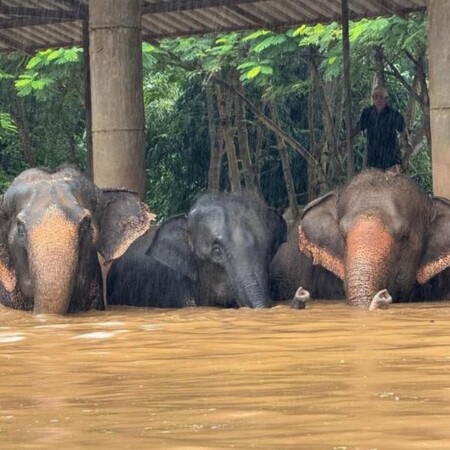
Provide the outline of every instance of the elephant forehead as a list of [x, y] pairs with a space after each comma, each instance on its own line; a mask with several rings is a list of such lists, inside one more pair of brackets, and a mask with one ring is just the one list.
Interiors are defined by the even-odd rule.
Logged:
[[77, 240], [77, 224], [70, 220], [63, 211], [55, 206], [51, 206], [31, 225], [28, 228], [29, 240], [31, 248], [45, 246], [49, 245], [53, 246], [58, 245], [67, 245], [68, 242], [75, 244]]
[[356, 222], [349, 231], [347, 238], [347, 252], [351, 254], [354, 248], [367, 248], [369, 255], [373, 253], [376, 247], [376, 254], [385, 254], [389, 252], [393, 244], [393, 237], [389, 232], [386, 226], [378, 217], [371, 215], [363, 215], [365, 216], [360, 216]]
[[9, 189], [4, 196], [5, 202], [4, 207], [13, 215], [25, 210], [31, 211], [39, 216], [42, 214], [40, 212], [56, 204], [63, 208], [71, 208], [78, 202], [70, 187], [66, 185], [56, 184], [39, 183], [35, 184], [22, 184], [13, 189]]
[[388, 195], [384, 192], [380, 191], [368, 191], [353, 197], [350, 192], [340, 198], [338, 204], [338, 218], [341, 219], [347, 216], [355, 216], [359, 214], [370, 214], [378, 216], [391, 216], [397, 213], [398, 206], [394, 197]]
[[192, 210], [191, 211], [188, 216], [187, 227], [194, 236], [198, 232], [216, 235], [224, 235], [224, 232], [230, 224], [222, 207], [216, 206], [211, 206], [209, 207], [197, 207]]

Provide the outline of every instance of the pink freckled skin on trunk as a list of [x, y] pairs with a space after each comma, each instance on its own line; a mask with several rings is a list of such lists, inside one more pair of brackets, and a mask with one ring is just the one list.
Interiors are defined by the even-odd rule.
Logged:
[[56, 208], [50, 208], [46, 212], [39, 224], [35, 225], [29, 232], [29, 248], [30, 264], [34, 285], [34, 313], [54, 313], [63, 314], [67, 312], [69, 304], [78, 255], [77, 249], [78, 233], [76, 225], [68, 220], [62, 212]]
[[367, 215], [359, 218], [347, 235], [346, 244], [347, 244], [346, 259], [346, 276], [347, 294], [348, 300], [351, 305], [365, 308], [369, 307], [373, 297], [378, 291], [387, 287], [390, 260], [394, 246], [394, 239], [380, 219], [374, 216]]

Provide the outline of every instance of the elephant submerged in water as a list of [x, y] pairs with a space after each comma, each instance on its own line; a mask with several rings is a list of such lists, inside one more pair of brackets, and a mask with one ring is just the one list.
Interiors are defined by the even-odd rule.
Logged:
[[117, 304], [171, 308], [188, 306], [253, 307], [268, 307], [272, 304], [269, 293], [268, 270], [271, 259], [280, 245], [286, 239], [286, 225], [281, 216], [252, 193], [222, 193], [202, 195], [186, 215], [175, 216], [162, 223], [157, 230], [148, 233], [135, 241], [121, 258], [113, 263], [108, 275], [108, 304]]
[[0, 199], [0, 304], [19, 309], [32, 310], [36, 313], [62, 313], [104, 308], [102, 278], [97, 252], [108, 262], [120, 256], [131, 242], [147, 230], [153, 217], [135, 193], [123, 190], [101, 190], [74, 168], [65, 166], [53, 172], [43, 169], [28, 169], [18, 176]]
[[[290, 248], [282, 247], [272, 262], [271, 273], [280, 295], [292, 295], [293, 286], [302, 286], [319, 298], [325, 298], [330, 289], [335, 298], [344, 293], [350, 305], [373, 309], [392, 299], [402, 301], [450, 298], [450, 280], [448, 268], [450, 264], [450, 202], [443, 198], [428, 196], [419, 189], [416, 184], [403, 175], [371, 169], [360, 173], [344, 188], [329, 193], [306, 206], [298, 223], [298, 243], [301, 253], [296, 255], [293, 249], [295, 239], [291, 238]], [[375, 294], [386, 289], [389, 295], [384, 291], [381, 301]], [[297, 268], [288, 267], [293, 262], [298, 264]]]

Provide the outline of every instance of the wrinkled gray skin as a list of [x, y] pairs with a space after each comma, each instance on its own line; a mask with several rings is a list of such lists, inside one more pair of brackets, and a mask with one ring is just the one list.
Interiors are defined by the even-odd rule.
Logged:
[[343, 282], [331, 272], [319, 265], [313, 265], [312, 258], [300, 252], [298, 242], [298, 228], [301, 222], [299, 218], [294, 224], [289, 227], [287, 241], [282, 244], [272, 260], [270, 267], [270, 275], [271, 295], [274, 301], [285, 301], [293, 299], [298, 288], [302, 287], [307, 290], [311, 298], [316, 299], [345, 299], [345, 292]]
[[173, 217], [164, 222], [158, 229], [138, 239], [120, 259], [113, 263], [108, 276], [108, 304], [119, 304], [168, 308], [188, 306], [248, 307], [256, 308], [270, 307], [272, 303], [269, 295], [268, 268], [271, 258], [286, 237], [286, 225], [281, 216], [274, 210], [269, 208], [255, 196], [249, 193], [205, 194], [195, 203], [188, 214]]
[[[301, 270], [305, 277], [295, 281], [307, 290], [311, 289], [316, 297], [324, 298], [322, 288], [327, 289], [333, 279], [327, 274], [327, 282], [318, 283], [311, 274], [311, 262], [321, 266], [343, 281], [348, 302], [352, 305], [372, 309], [390, 294], [393, 301], [448, 298], [450, 293], [449, 273], [450, 257], [450, 202], [442, 198], [430, 198], [420, 191], [414, 182], [402, 175], [372, 169], [360, 173], [346, 186], [340, 190], [332, 192], [312, 202], [305, 207], [301, 219], [298, 244], [303, 253], [299, 260], [305, 255], [307, 263]], [[386, 288], [387, 293], [374, 297]]]
[[63, 167], [53, 173], [44, 169], [30, 169], [19, 175], [0, 199], [0, 301], [3, 305], [18, 309], [31, 310], [36, 313], [62, 313], [104, 308], [102, 280], [97, 252], [101, 253], [105, 260], [109, 261], [121, 255], [132, 241], [148, 229], [151, 217], [145, 205], [141, 203], [135, 193], [122, 190], [103, 192], [74, 168]]

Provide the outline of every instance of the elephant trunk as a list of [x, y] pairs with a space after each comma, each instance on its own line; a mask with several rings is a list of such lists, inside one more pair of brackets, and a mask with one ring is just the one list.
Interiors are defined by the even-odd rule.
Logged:
[[74, 278], [78, 263], [78, 234], [76, 225], [68, 220], [63, 213], [55, 209], [50, 209], [39, 224], [32, 229], [29, 234], [29, 261], [34, 289], [34, 313], [62, 314], [67, 313], [72, 294]]
[[362, 216], [356, 223], [348, 233], [346, 242], [347, 246], [346, 255], [346, 281], [347, 297], [350, 304], [354, 306], [369, 308], [375, 294], [382, 289], [386, 288], [388, 283], [389, 267], [394, 244], [393, 238], [381, 220], [373, 216]]
[[268, 279], [267, 275], [264, 275], [267, 271], [260, 270], [250, 267], [240, 271], [240, 273], [236, 275], [237, 296], [239, 305], [254, 308], [266, 308], [271, 306], [270, 294], [269, 293]]

